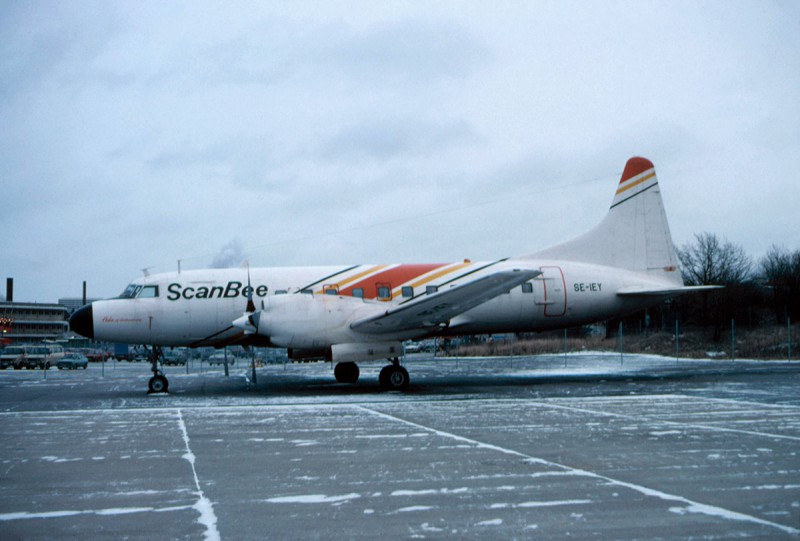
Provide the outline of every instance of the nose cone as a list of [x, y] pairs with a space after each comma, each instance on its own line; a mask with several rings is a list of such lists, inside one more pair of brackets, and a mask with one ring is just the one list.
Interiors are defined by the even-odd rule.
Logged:
[[71, 329], [75, 332], [85, 337], [93, 339], [94, 335], [93, 314], [92, 305], [88, 304], [80, 308], [70, 317], [69, 324]]

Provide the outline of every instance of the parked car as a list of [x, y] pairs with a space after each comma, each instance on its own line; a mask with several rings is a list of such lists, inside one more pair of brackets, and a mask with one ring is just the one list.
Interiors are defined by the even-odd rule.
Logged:
[[87, 369], [88, 365], [88, 360], [85, 355], [78, 353], [69, 353], [57, 362], [57, 368], [61, 370], [66, 369], [76, 369], [80, 368]]
[[165, 353], [162, 363], [164, 365], [181, 366], [186, 365], [187, 361], [185, 357], [178, 354], [170, 353]]
[[84, 348], [83, 353], [87, 358], [91, 362], [106, 362], [111, 356], [109, 352], [99, 349], [88, 348]]
[[[218, 352], [213, 354], [209, 357], [207, 361], [209, 365], [224, 365], [225, 361], [225, 352]], [[227, 361], [229, 366], [234, 366], [236, 363], [236, 357], [232, 354], [228, 354]]]

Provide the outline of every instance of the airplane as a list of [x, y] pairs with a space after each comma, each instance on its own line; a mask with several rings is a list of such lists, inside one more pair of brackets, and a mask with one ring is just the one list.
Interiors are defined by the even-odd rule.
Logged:
[[95, 301], [78, 309], [70, 319], [71, 330], [92, 340], [153, 345], [152, 370], [148, 392], [168, 392], [168, 380], [157, 366], [161, 348], [242, 345], [286, 348], [291, 359], [316, 358], [335, 362], [334, 376], [338, 382], [355, 383], [359, 378], [359, 362], [386, 358], [388, 364], [380, 371], [379, 384], [387, 390], [404, 390], [410, 382], [408, 371], [399, 363], [404, 341], [443, 336], [528, 332], [567, 328], [619, 317], [654, 305], [674, 296], [718, 286], [684, 286], [673, 244], [654, 167], [648, 159], [637, 157], [628, 159], [606, 216], [598, 225], [575, 239], [534, 253], [488, 261], [423, 264], [364, 264], [335, 266], [189, 270], [149, 275], [136, 279], [116, 298]]

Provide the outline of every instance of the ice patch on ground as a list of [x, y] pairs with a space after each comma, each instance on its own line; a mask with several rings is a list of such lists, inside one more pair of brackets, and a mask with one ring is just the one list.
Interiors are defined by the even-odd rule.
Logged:
[[308, 504], [331, 503], [336, 503], [359, 498], [362, 496], [357, 493], [350, 493], [350, 494], [330, 496], [319, 494], [300, 495], [292, 496], [275, 497], [264, 500], [269, 503], [299, 503]]
[[434, 508], [431, 506], [411, 506], [402, 508], [396, 510], [395, 513], [404, 513], [409, 512], [426, 511]]
[[676, 430], [666, 430], [664, 431], [652, 431], [651, 430], [650, 435], [655, 436], [678, 435], [682, 435], [682, 431]]
[[390, 496], [415, 496], [424, 495], [447, 494], [462, 494], [468, 492], [469, 489], [465, 487], [460, 487], [462, 488], [452, 489], [445, 488], [439, 489], [406, 490], [397, 490], [392, 492]]

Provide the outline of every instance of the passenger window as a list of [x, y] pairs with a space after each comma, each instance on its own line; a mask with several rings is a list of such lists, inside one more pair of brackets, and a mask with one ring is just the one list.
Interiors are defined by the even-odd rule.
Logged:
[[389, 286], [378, 286], [377, 290], [378, 292], [378, 298], [381, 300], [387, 300], [391, 299], [391, 290]]
[[364, 292], [363, 288], [354, 288], [352, 291], [352, 296], [355, 298], [362, 298], [362, 300], [364, 296]]
[[413, 287], [409, 286], [403, 286], [402, 289], [402, 296], [405, 298], [412, 298], [414, 295], [414, 291]]
[[433, 294], [437, 292], [438, 290], [438, 286], [426, 286], [426, 294]]

